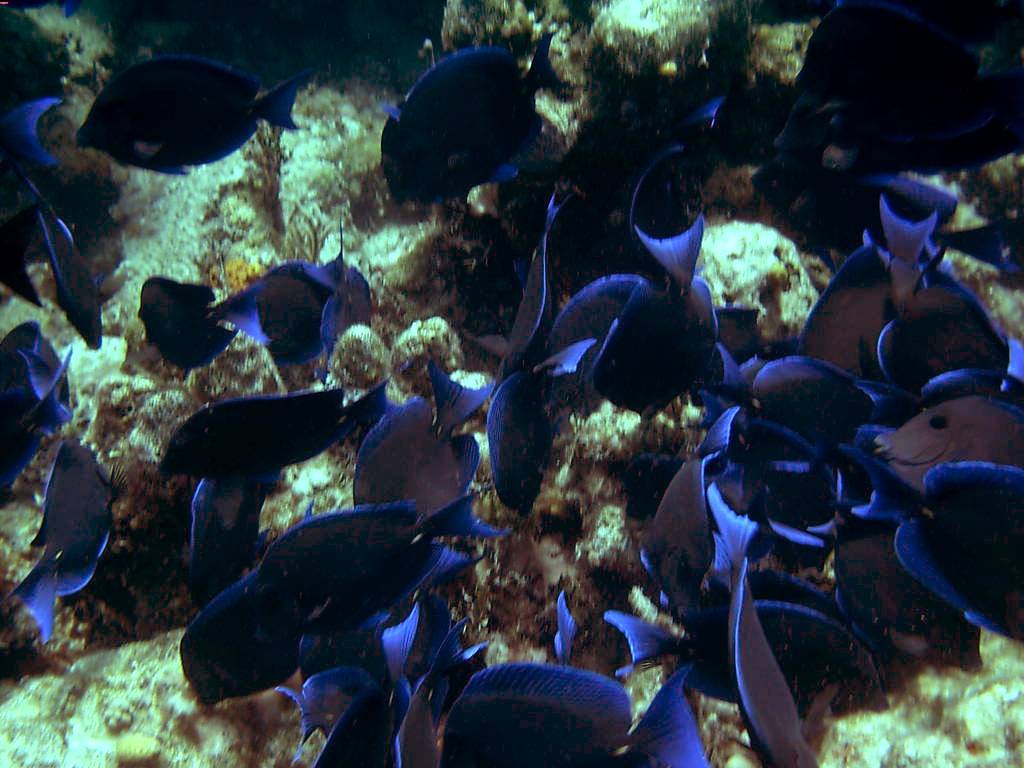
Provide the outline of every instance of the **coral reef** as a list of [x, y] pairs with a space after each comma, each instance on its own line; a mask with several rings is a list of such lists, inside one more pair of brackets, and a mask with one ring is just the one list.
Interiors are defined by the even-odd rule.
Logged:
[[[327, 364], [328, 381], [355, 396], [387, 377], [392, 401], [431, 392], [424, 366], [431, 358], [467, 386], [480, 386], [498, 367], [477, 340], [509, 331], [519, 297], [512, 262], [533, 252], [543, 220], [543, 201], [562, 180], [553, 172], [559, 159], [614, 188], [605, 199], [581, 189], [579, 207], [594, 206], [597, 224], [566, 210], [568, 235], [552, 239], [552, 281], [559, 301], [588, 270], [651, 271], [633, 242], [611, 241], [609, 229], [623, 229], [632, 177], [654, 148], [652, 127], [735, 82], [739, 105], [756, 104], [734, 147], [694, 160], [708, 222], [700, 262], [716, 302], [757, 308], [763, 337], [777, 341], [796, 334], [828, 276], [803, 244], [784, 235], [750, 183], [755, 143], [770, 145], [812, 27], [805, 22], [753, 23], [751, 0], [601, 0], [452, 0], [423, 9], [434, 25], [436, 53], [473, 43], [507, 45], [525, 65], [542, 35], [553, 32], [552, 61], [567, 91], [538, 95], [545, 124], [538, 151], [523, 160], [516, 194], [490, 187], [462, 200], [414, 209], [393, 204], [380, 170], [381, 103], [396, 103], [424, 62], [408, 44], [425, 23], [418, 17], [400, 26], [401, 61], [366, 66], [364, 42], [336, 54], [339, 69], [322, 71], [297, 97], [295, 132], [263, 127], [241, 152], [178, 177], [125, 168], [73, 145], [73, 130], [119, 58], [177, 43], [201, 45], [224, 26], [218, 10], [209, 29], [144, 16], [132, 30], [127, 18], [103, 21], [104, 4], [65, 20], [56, 5], [22, 14], [0, 8], [0, 34], [17, 53], [0, 60], [0, 79], [11, 84], [10, 103], [63, 88], [65, 105], [44, 123], [44, 140], [62, 162], [43, 174], [45, 190], [67, 188], [55, 201], [71, 222], [82, 216], [82, 248], [97, 274], [106, 274], [103, 347], [90, 351], [55, 308], [53, 280], [41, 263], [29, 270], [44, 299], [41, 310], [6, 295], [0, 299], [0, 336], [23, 320], [36, 319], [59, 352], [69, 350], [73, 420], [63, 430], [96, 450], [102, 464], [124, 468], [128, 484], [114, 505], [115, 528], [92, 585], [57, 604], [54, 640], [42, 647], [22, 606], [0, 602], [0, 764], [15, 767], [153, 765], [172, 767], [287, 765], [300, 731], [293, 704], [272, 692], [206, 709], [197, 703], [183, 677], [177, 648], [183, 627], [197, 612], [184, 586], [191, 482], [161, 476], [156, 467], [173, 427], [206, 402], [243, 395], [277, 393], [316, 386], [311, 365], [282, 371], [264, 348], [241, 333], [212, 365], [183, 374], [149, 350], [138, 314], [141, 285], [154, 275], [210, 285], [220, 300], [286, 260], [328, 263], [340, 253], [367, 278], [374, 299], [373, 319], [342, 334]], [[571, 416], [559, 434], [533, 513], [524, 519], [500, 504], [491, 486], [483, 416], [463, 427], [481, 447], [481, 517], [516, 534], [472, 551], [483, 557], [468, 574], [443, 588], [455, 614], [468, 617], [467, 642], [488, 641], [487, 661], [553, 660], [554, 598], [564, 588], [580, 628], [576, 661], [608, 674], [627, 660], [626, 643], [600, 619], [605, 609], [630, 610], [668, 625], [636, 554], [640, 523], [627, 517], [620, 473], [638, 451], [691, 451], [701, 439], [699, 407], [679, 398], [648, 419], [604, 403], [587, 417]], [[1019, 709], [1024, 651], [986, 633], [980, 672], [926, 672], [893, 696], [890, 712], [836, 718], [822, 745], [823, 766], [1017, 764], [1024, 760]], [[311, 501], [318, 512], [351, 505], [356, 442], [352, 438], [310, 461], [287, 469], [265, 504], [259, 526], [272, 537], [300, 518]], [[34, 564], [41, 495], [58, 438], [47, 438], [0, 514], [0, 590], [7, 595]], [[1021, 216], [1020, 158], [1009, 158], [955, 177], [974, 216]], [[951, 254], [950, 262], [1012, 336], [1024, 336], [1021, 280]], [[706, 745], [714, 765], [752, 765], [737, 708], [694, 696]], [[320, 37], [308, 44], [278, 41], [267, 69], [287, 71], [301, 54], [331, 48]], [[647, 705], [665, 675], [650, 668], [627, 682], [637, 712]], [[390, 48], [386, 24], [368, 8], [345, 10], [345, 19], [365, 22], [379, 53]], [[316, 27], [294, 3], [268, 3], [284, 29]], [[221, 50], [238, 49], [247, 38], [240, 28]], [[315, 737], [301, 753], [309, 765], [322, 741]], [[274, 36], [262, 25], [253, 37], [268, 44]], [[310, 3], [323, 15], [334, 3]]]

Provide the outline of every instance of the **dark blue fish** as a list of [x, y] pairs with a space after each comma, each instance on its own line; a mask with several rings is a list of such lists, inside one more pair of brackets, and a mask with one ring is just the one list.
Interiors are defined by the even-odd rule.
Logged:
[[81, 4], [83, 0], [1, 0], [0, 7], [8, 7], [18, 9], [23, 9], [38, 8], [50, 4], [57, 3], [63, 6], [64, 15], [68, 17], [74, 14]]
[[353, 480], [353, 499], [357, 505], [407, 500], [415, 503], [417, 509], [429, 512], [438, 509], [466, 493], [479, 465], [479, 448], [473, 435], [451, 436], [451, 429], [469, 417], [486, 399], [491, 387], [467, 391], [448, 378], [440, 369], [434, 368], [431, 378], [435, 388], [436, 418], [428, 403], [420, 397], [413, 397], [403, 405], [390, 409], [367, 434], [359, 448]]
[[685, 613], [699, 606], [705, 574], [711, 565], [713, 552], [710, 526], [705, 497], [705, 468], [709, 459], [690, 458], [681, 467], [672, 479], [660, 501], [654, 518], [644, 532], [640, 556], [645, 568], [658, 585], [666, 603], [678, 612]]
[[513, 663], [494, 666], [475, 674], [453, 705], [445, 723], [440, 767], [486, 765], [495, 768], [520, 768], [527, 765], [554, 768], [620, 766], [646, 766], [653, 763], [678, 768], [708, 765], [693, 716], [682, 694], [682, 671], [665, 683], [634, 730], [628, 695], [619, 683], [595, 673], [564, 666]]
[[300, 690], [294, 691], [286, 686], [279, 686], [276, 690], [290, 698], [300, 710], [301, 740], [292, 761], [300, 760], [303, 746], [313, 734], [320, 730], [325, 736], [330, 733], [334, 725], [361, 692], [370, 686], [381, 686], [380, 682], [369, 672], [358, 666], [342, 666], [316, 673], [305, 680]]
[[[617, 317], [621, 314], [635, 288], [646, 280], [638, 275], [616, 274], [597, 279], [576, 293], [557, 314], [547, 337], [548, 351], [555, 352], [575, 342], [589, 338], [604, 340]], [[600, 347], [596, 346], [583, 357], [576, 373], [551, 382], [550, 398], [556, 407], [585, 415], [594, 409], [602, 399], [594, 387], [592, 371]]]
[[923, 478], [927, 511], [924, 515], [911, 510], [911, 517], [902, 523], [896, 535], [896, 552], [902, 565], [921, 583], [979, 627], [1019, 640], [1024, 639], [1024, 571], [1021, 567], [1020, 554], [1024, 529], [1024, 469], [983, 462], [970, 461], [941, 464], [931, 469]]
[[365, 768], [385, 768], [391, 751], [394, 726], [394, 715], [386, 692], [372, 680], [366, 679], [363, 686], [353, 697], [351, 702], [332, 728], [313, 768], [346, 768], [350, 766], [361, 766]]
[[528, 368], [543, 358], [548, 331], [551, 325], [552, 309], [547, 268], [548, 262], [547, 244], [549, 234], [559, 212], [569, 198], [557, 205], [553, 193], [547, 205], [546, 221], [540, 244], [523, 281], [523, 295], [508, 337], [498, 381], [503, 381], [513, 373]]
[[214, 61], [193, 56], [167, 55], [136, 64], [114, 77], [98, 96], [77, 135], [79, 145], [102, 150], [123, 163], [166, 173], [185, 173], [185, 167], [215, 162], [231, 154], [242, 146], [256, 131], [260, 120], [282, 128], [295, 129], [291, 111], [297, 91], [311, 76], [306, 70], [261, 95], [259, 79]]
[[717, 571], [729, 579], [732, 593], [728, 624], [728, 647], [739, 703], [752, 743], [770, 764], [807, 768], [818, 765], [816, 757], [804, 738], [799, 713], [791, 691], [768, 642], [758, 616], [747, 580], [748, 563], [747, 549], [758, 528], [755, 523], [734, 514], [713, 486], [709, 492], [709, 505], [719, 529], [716, 538], [715, 565]]
[[360, 667], [346, 666], [332, 668], [307, 677], [298, 692], [283, 686], [276, 690], [292, 699], [300, 709], [302, 736], [295, 758], [299, 758], [303, 745], [317, 729], [329, 734], [334, 723], [363, 687], [367, 677], [381, 687], [392, 691], [391, 700], [396, 722], [401, 722], [407, 708], [410, 694], [404, 672], [413, 643], [417, 635], [420, 605], [416, 604], [406, 619], [398, 624], [374, 635], [373, 645], [379, 649], [384, 660], [387, 676], [385, 680]]
[[437, 768], [440, 758], [437, 734], [438, 723], [444, 701], [449, 689], [449, 676], [483, 649], [486, 644], [478, 644], [462, 650], [460, 639], [466, 620], [464, 619], [450, 629], [437, 649], [429, 669], [417, 683], [407, 712], [396, 737], [396, 767], [401, 768]]
[[344, 392], [339, 389], [301, 392], [284, 395], [256, 396], [225, 400], [205, 406], [178, 427], [170, 439], [161, 462], [161, 471], [170, 474], [188, 474], [196, 477], [217, 478], [233, 475], [264, 477], [275, 475], [283, 467], [314, 457], [359, 427], [374, 424], [387, 407], [383, 383], [349, 405], [345, 404]]
[[[913, 170], [924, 172], [976, 165], [1016, 150], [1020, 145], [1020, 71], [991, 74], [980, 74], [978, 60], [957, 38], [903, 8], [885, 2], [853, 2], [841, 4], [824, 18], [811, 37], [797, 86], [801, 93], [775, 146], [786, 153], [797, 154], [828, 167], [867, 173]], [[864, 50], [880, 50], [884, 55], [864, 56]]]
[[[72, 325], [92, 349], [99, 349], [102, 342], [101, 297], [97, 281], [78, 248], [66, 224], [51, 209], [46, 216], [38, 215], [40, 226], [55, 282], [57, 302]], [[47, 219], [52, 220], [58, 236], [52, 234]]]
[[259, 534], [259, 516], [270, 485], [250, 478], [229, 476], [219, 479], [205, 478], [199, 482], [191, 503], [190, 551], [188, 581], [193, 599], [200, 605], [207, 603], [217, 594], [235, 582], [254, 561]]
[[[382, 634], [390, 633], [394, 628], [382, 628], [387, 616], [380, 615], [380, 622], [375, 624], [376, 616], [358, 629], [322, 634], [305, 634], [300, 645], [300, 669], [305, 680], [317, 673], [341, 666], [357, 666], [367, 671], [375, 680], [384, 681], [389, 673]], [[420, 616], [416, 638], [409, 653], [404, 675], [408, 680], [417, 680], [428, 671], [442, 643], [452, 626], [451, 616], [447, 605], [438, 595], [425, 594], [418, 603]]]
[[0, 228], [0, 280], [28, 301], [39, 304], [39, 299], [25, 272], [27, 254], [36, 228], [48, 257], [55, 282], [57, 302], [71, 323], [91, 348], [99, 349], [102, 339], [99, 292], [96, 281], [78, 249], [67, 225], [57, 214], [22, 167], [27, 164], [52, 165], [57, 161], [43, 149], [36, 134], [38, 119], [60, 100], [46, 98], [23, 104], [0, 118], [0, 171], [9, 167], [36, 202]]
[[605, 338], [592, 367], [595, 389], [614, 404], [639, 412], [645, 412], [665, 405], [673, 398], [686, 391], [705, 370], [710, 361], [717, 337], [717, 326], [708, 285], [695, 274], [703, 231], [703, 215], [687, 231], [672, 237], [656, 240], [637, 228], [636, 233], [647, 250], [662, 266], [671, 279], [671, 287], [663, 292], [644, 282], [636, 286], [622, 311]]
[[147, 341], [155, 346], [164, 359], [186, 371], [207, 365], [229, 345], [238, 331], [222, 327], [209, 317], [208, 310], [215, 298], [213, 290], [203, 285], [178, 283], [167, 278], [155, 277], [144, 282], [141, 292], [139, 316], [145, 326]]
[[837, 522], [834, 562], [836, 585], [836, 600], [854, 629], [881, 659], [899, 658], [904, 661], [912, 657], [933, 664], [953, 665], [970, 670], [977, 670], [981, 664], [978, 630], [921, 585], [899, 564], [894, 547], [895, 526], [890, 523], [864, 521], [845, 515]]
[[61, 443], [47, 482], [44, 497], [43, 522], [32, 544], [45, 547], [41, 558], [13, 593], [30, 611], [38, 626], [42, 642], [46, 643], [52, 634], [55, 597], [71, 595], [82, 590], [90, 581], [109, 538], [112, 523], [111, 506], [115, 492], [109, 477], [88, 449], [70, 440]]
[[565, 375], [574, 371], [585, 353], [595, 343], [592, 338], [574, 344], [527, 372], [519, 371], [505, 378], [494, 392], [487, 415], [487, 434], [491, 469], [496, 491], [503, 504], [524, 514], [528, 514], [539, 492], [554, 438], [554, 427], [547, 410], [546, 384], [549, 376]]
[[506, 50], [494, 47], [464, 49], [447, 56], [420, 77], [399, 108], [388, 108], [389, 116], [381, 138], [382, 170], [395, 200], [435, 201], [465, 195], [473, 186], [492, 181], [508, 181], [518, 173], [512, 162], [515, 155], [529, 146], [540, 132], [541, 120], [533, 108], [536, 90], [561, 86], [548, 60], [551, 34], [540, 41], [527, 76], [521, 76], [516, 59]]
[[265, 620], [250, 595], [257, 574], [255, 570], [219, 594], [194, 618], [185, 631], [180, 646], [181, 663], [186, 678], [200, 702], [205, 705], [212, 705], [224, 699], [245, 696], [280, 685], [297, 671], [300, 634], [284, 623]]
[[[829, 705], [836, 714], [866, 709], [879, 710], [886, 708], [886, 701], [878, 670], [868, 649], [849, 631], [831, 599], [821, 593], [809, 598], [812, 588], [805, 584], [801, 588], [765, 589], [762, 575], [774, 572], [756, 571], [749, 573], [756, 612], [769, 644], [795, 700], [800, 717], [806, 717], [821, 704], [820, 698], [831, 693]], [[708, 696], [732, 703], [738, 702], [728, 642], [729, 610], [727, 604], [693, 611], [684, 618], [685, 635], [679, 636], [661, 626], [650, 624], [636, 616], [608, 610], [603, 618], [624, 635], [630, 649], [631, 664], [616, 671], [619, 676], [674, 658], [692, 667], [685, 686]], [[798, 598], [800, 603], [779, 599], [783, 597]], [[774, 574], [776, 581], [785, 577], [780, 574]]]
[[[838, 483], [833, 469], [823, 458], [827, 449], [811, 443], [789, 428], [771, 421], [738, 414], [736, 418], [723, 417], [729, 427], [723, 452], [718, 461], [714, 480], [730, 504], [756, 520], [766, 534], [770, 531], [776, 543], [782, 539], [802, 547], [823, 548], [823, 541], [811, 532], [831, 522], [835, 508]], [[808, 554], [795, 549], [792, 553], [801, 560]], [[791, 548], [775, 552], [781, 557]]]
[[257, 571], [250, 591], [266, 622], [290, 626], [302, 634], [354, 629], [406, 597], [453, 561], [463, 566], [471, 562], [434, 542], [435, 537], [450, 536], [490, 537], [503, 535], [473, 516], [473, 496], [466, 496], [431, 514], [418, 514], [412, 502], [370, 505], [313, 516], [293, 526], [271, 543]]
[[751, 394], [759, 406], [758, 411], [763, 418], [786, 426], [810, 441], [828, 440], [836, 444], [851, 440], [859, 426], [865, 423], [898, 423], [916, 412], [916, 401], [912, 396], [891, 387], [856, 380], [841, 368], [824, 361], [802, 356], [789, 356], [766, 364], [757, 374], [751, 387]]
[[[4, 342], [3, 359], [11, 361], [4, 369], [5, 387], [0, 393], [0, 489], [10, 485], [33, 458], [38, 448], [42, 435], [52, 433], [71, 418], [65, 376], [70, 355], [58, 366], [50, 346], [39, 335], [28, 348], [12, 349], [6, 338]], [[18, 361], [12, 361], [17, 354]]]
[[265, 344], [278, 364], [301, 364], [323, 354], [325, 362], [337, 339], [350, 325], [369, 322], [371, 307], [368, 285], [357, 269], [345, 266], [341, 256], [324, 266], [303, 262], [288, 262], [275, 267], [251, 285], [212, 308], [209, 313], [210, 319], [230, 322], [259, 343]]

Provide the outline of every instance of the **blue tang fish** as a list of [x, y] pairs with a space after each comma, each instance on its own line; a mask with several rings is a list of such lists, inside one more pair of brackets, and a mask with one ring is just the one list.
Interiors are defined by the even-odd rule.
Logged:
[[220, 479], [204, 478], [198, 483], [191, 505], [190, 549], [188, 581], [191, 594], [199, 604], [203, 604], [236, 581], [255, 559], [259, 533], [259, 517], [266, 496], [272, 487], [258, 480], [237, 476], [228, 476]]
[[46, 485], [42, 525], [32, 544], [46, 547], [39, 561], [13, 592], [31, 612], [37, 623], [42, 641], [46, 643], [52, 634], [55, 597], [71, 595], [82, 590], [91, 579], [109, 538], [112, 523], [111, 506], [115, 490], [108, 475], [98, 463], [90, 450], [71, 440], [66, 440], [60, 445]]
[[440, 768], [533, 768], [584, 768], [662, 765], [676, 768], [708, 766], [696, 723], [682, 693], [682, 680], [687, 670], [677, 673], [661, 688], [637, 726], [631, 730], [632, 719], [628, 694], [618, 682], [595, 673], [567, 666], [511, 663], [489, 667], [473, 676], [451, 708], [444, 727]]
[[139, 316], [145, 326], [147, 342], [155, 346], [165, 360], [187, 371], [208, 364], [228, 346], [238, 331], [222, 327], [209, 316], [208, 309], [215, 299], [213, 290], [203, 285], [178, 283], [167, 278], [153, 276], [144, 283], [141, 290]]
[[339, 389], [300, 392], [281, 395], [246, 397], [226, 400], [205, 406], [179, 426], [171, 436], [160, 464], [162, 471], [171, 474], [188, 474], [196, 477], [217, 478], [233, 475], [269, 477], [284, 467], [316, 456], [360, 426], [370, 426], [381, 416], [387, 404], [383, 385], [379, 385], [359, 399], [346, 406], [344, 392]]
[[353, 497], [356, 504], [363, 504], [406, 500], [413, 501], [418, 509], [429, 512], [438, 509], [467, 492], [479, 463], [479, 448], [473, 435], [452, 436], [452, 430], [479, 408], [490, 394], [492, 386], [488, 384], [478, 389], [464, 388], [450, 378], [431, 360], [428, 365], [436, 407], [436, 417], [426, 400], [416, 397], [386, 413], [367, 434], [359, 448], [353, 480]]
[[54, 351], [43, 338], [36, 324], [24, 324], [11, 331], [0, 345], [0, 361], [3, 365], [0, 394], [0, 488], [10, 485], [30, 462], [37, 451], [42, 435], [51, 434], [71, 418], [65, 374], [71, 353], [59, 364]]
[[472, 187], [486, 182], [511, 180], [518, 173], [511, 159], [531, 144], [541, 130], [541, 119], [534, 110], [534, 96], [537, 90], [561, 86], [548, 60], [551, 38], [550, 34], [541, 39], [526, 77], [522, 76], [515, 58], [503, 48], [489, 47], [462, 49], [440, 60], [415, 83], [399, 108], [391, 108], [381, 138], [382, 168], [393, 197], [399, 201], [411, 200], [429, 202], [465, 195]]
[[254, 77], [211, 60], [185, 55], [165, 55], [136, 64], [114, 77], [101, 91], [77, 135], [79, 145], [105, 151], [121, 163], [166, 173], [184, 173], [186, 167], [215, 162], [235, 152], [256, 132], [260, 119], [287, 130], [296, 128], [291, 111], [297, 91], [311, 76], [306, 70], [261, 95], [259, 81]]

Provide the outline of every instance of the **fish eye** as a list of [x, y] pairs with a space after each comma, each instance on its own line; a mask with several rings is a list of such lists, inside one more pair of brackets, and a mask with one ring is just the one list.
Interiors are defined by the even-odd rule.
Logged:
[[946, 417], [939, 414], [935, 414], [930, 417], [929, 422], [929, 426], [934, 429], [939, 430], [945, 429], [948, 425], [948, 421]]

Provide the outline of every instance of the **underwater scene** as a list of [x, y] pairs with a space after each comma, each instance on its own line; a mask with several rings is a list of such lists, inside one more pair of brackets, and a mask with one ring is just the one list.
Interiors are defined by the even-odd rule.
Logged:
[[14, 768], [584, 768], [1024, 766], [1024, 5], [1016, 0], [206, 0], [0, 0], [0, 766]]

